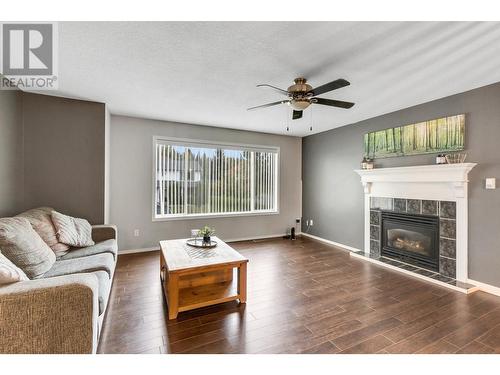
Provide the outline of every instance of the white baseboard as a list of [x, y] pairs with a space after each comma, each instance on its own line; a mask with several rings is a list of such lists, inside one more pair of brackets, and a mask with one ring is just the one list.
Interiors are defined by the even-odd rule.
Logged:
[[321, 242], [329, 244], [334, 246], [339, 247], [352, 252], [361, 251], [360, 249], [339, 243], [316, 236], [306, 233], [302, 232], [301, 235], [307, 237], [314, 239]]
[[257, 240], [275, 238], [281, 238], [285, 236], [287, 234], [282, 233], [280, 234], [276, 234], [260, 236], [245, 237], [239, 238], [227, 239], [223, 239], [224, 242], [233, 242], [246, 241]]
[[483, 283], [475, 280], [469, 279], [468, 278], [468, 283], [472, 284], [478, 287], [478, 289], [487, 293], [492, 294], [498, 296], [500, 296], [500, 287], [493, 286], [489, 284]]
[[160, 250], [159, 249], [158, 245], [157, 247], [153, 247], [134, 249], [124, 250], [118, 251], [118, 255], [122, 255], [129, 254], [147, 252]]
[[[225, 243], [226, 242], [232, 242], [247, 241], [265, 239], [276, 238], [280, 238], [286, 235], [284, 234], [273, 234], [271, 235], [257, 236], [247, 237], [228, 239], [223, 239]], [[159, 250], [159, 246], [155, 247], [151, 247], [135, 249], [122, 250], [118, 252], [118, 255], [120, 255], [138, 253], [146, 252], [155, 251]], [[298, 236], [301, 233], [297, 233]]]

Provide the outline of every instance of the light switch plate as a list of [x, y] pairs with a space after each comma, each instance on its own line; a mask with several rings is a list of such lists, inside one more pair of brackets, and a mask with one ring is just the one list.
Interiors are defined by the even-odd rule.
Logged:
[[488, 189], [496, 189], [496, 178], [486, 178], [485, 183], [485, 188]]

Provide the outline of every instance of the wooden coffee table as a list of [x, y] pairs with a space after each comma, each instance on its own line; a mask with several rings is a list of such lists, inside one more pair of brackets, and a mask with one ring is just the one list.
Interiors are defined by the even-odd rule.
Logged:
[[[247, 287], [247, 266], [248, 260], [220, 239], [216, 237], [211, 237], [219, 243], [216, 247], [209, 249], [194, 248], [186, 244], [186, 239], [160, 241], [160, 275], [168, 306], [169, 319], [175, 319], [180, 311], [181, 312], [238, 299], [240, 303], [246, 303]], [[235, 267], [238, 273], [237, 280], [232, 280]]]

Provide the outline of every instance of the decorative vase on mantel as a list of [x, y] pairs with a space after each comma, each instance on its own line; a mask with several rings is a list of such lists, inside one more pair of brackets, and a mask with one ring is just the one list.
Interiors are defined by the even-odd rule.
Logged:
[[374, 168], [374, 164], [373, 159], [368, 158], [365, 156], [362, 161], [361, 164], [361, 169], [366, 170], [372, 169]]

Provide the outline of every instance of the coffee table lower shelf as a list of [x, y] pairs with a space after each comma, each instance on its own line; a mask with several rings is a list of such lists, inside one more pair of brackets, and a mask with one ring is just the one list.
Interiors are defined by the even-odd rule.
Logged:
[[205, 285], [181, 289], [179, 291], [179, 304], [178, 311], [181, 312], [212, 305], [231, 301], [239, 299], [240, 297], [237, 291], [237, 282], [232, 280], [230, 281], [222, 282], [214, 284]]

